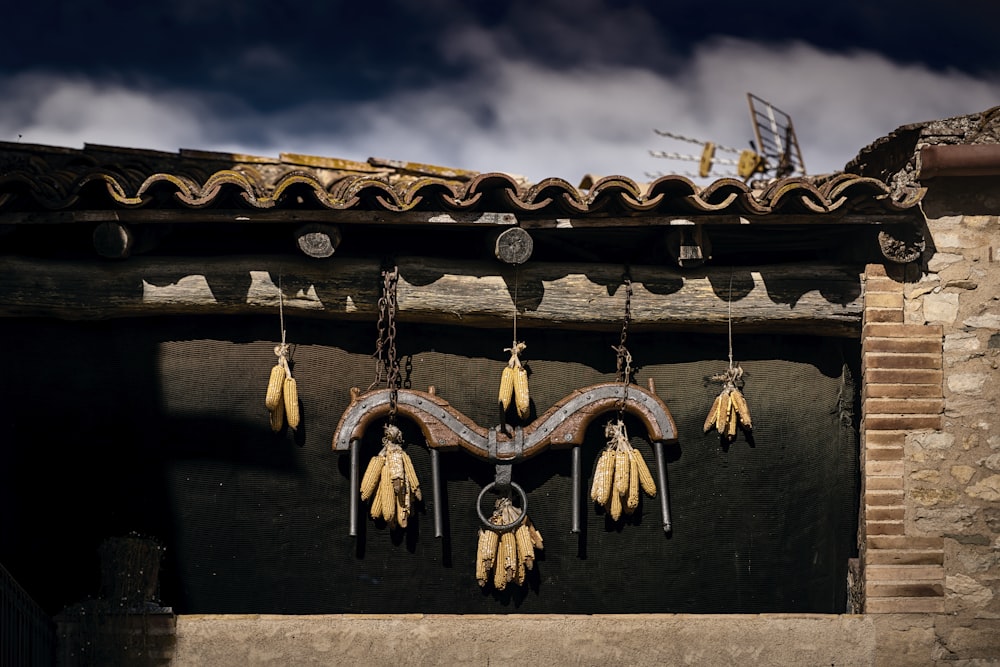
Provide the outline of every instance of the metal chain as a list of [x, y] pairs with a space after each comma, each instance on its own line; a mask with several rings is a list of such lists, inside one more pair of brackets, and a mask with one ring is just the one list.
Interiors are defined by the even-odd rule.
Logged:
[[382, 269], [382, 293], [378, 301], [379, 319], [378, 317], [376, 349], [373, 355], [376, 360], [376, 377], [369, 390], [380, 384], [384, 380], [390, 391], [390, 401], [389, 422], [394, 424], [397, 411], [397, 396], [400, 378], [399, 365], [396, 348], [396, 326], [398, 267], [394, 265], [390, 268]]
[[624, 406], [627, 399], [628, 385], [631, 380], [632, 372], [632, 357], [626, 346], [631, 316], [631, 299], [633, 294], [632, 283], [627, 269], [623, 276], [623, 280], [625, 288], [625, 305], [622, 329], [618, 346], [611, 346], [617, 352], [616, 366], [617, 380], [623, 384], [623, 394], [618, 406], [619, 420], [624, 412]]

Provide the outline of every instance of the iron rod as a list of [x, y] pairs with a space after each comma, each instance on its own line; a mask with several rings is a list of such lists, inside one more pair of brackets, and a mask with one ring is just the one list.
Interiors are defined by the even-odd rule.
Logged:
[[352, 538], [357, 536], [358, 526], [359, 507], [360, 479], [360, 440], [353, 438], [350, 442], [350, 490], [349, 513], [349, 534]]
[[441, 501], [441, 488], [440, 471], [439, 452], [435, 449], [430, 449], [430, 456], [432, 487], [434, 527], [434, 534], [435, 538], [443, 538], [443, 509]]
[[670, 513], [667, 483], [666, 467], [662, 441], [654, 441], [653, 446], [657, 467], [658, 482], [660, 489], [660, 494], [661, 508], [663, 519], [663, 529], [665, 533], [671, 532], [672, 528]]
[[580, 507], [581, 485], [581, 457], [580, 446], [576, 446], [572, 448], [571, 468], [571, 486], [572, 490], [571, 511], [571, 533], [577, 534], [580, 533], [580, 524], [581, 516]]

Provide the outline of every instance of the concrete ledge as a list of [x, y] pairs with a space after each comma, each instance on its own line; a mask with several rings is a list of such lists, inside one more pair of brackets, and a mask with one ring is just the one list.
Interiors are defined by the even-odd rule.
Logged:
[[606, 666], [610, 664], [637, 665], [690, 664], [702, 666], [744, 664], [825, 665], [873, 665], [875, 661], [875, 625], [871, 617], [855, 615], [768, 614], [763, 615], [412, 615], [327, 615], [305, 616], [259, 615], [178, 615], [173, 665], [203, 665], [245, 667], [264, 665], [398, 664], [413, 667], [422, 665], [561, 664]]

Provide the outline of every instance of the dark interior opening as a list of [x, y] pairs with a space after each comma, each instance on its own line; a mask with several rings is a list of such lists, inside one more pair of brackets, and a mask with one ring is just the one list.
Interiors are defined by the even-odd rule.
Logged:
[[[703, 434], [702, 424], [719, 386], [708, 379], [727, 367], [727, 337], [692, 333], [633, 333], [628, 339], [641, 385], [651, 378], [678, 427], [679, 443], [666, 446], [673, 533], [663, 535], [658, 502], [644, 496], [636, 515], [617, 525], [585, 500], [581, 534], [570, 533], [570, 452], [550, 451], [516, 465], [512, 476], [528, 493], [530, 516], [546, 540], [525, 586], [498, 593], [475, 583], [476, 496], [493, 477], [492, 467], [463, 453], [443, 453], [445, 537], [434, 539], [429, 492], [408, 531], [391, 531], [366, 519], [356, 539], [348, 536], [348, 457], [331, 450], [333, 433], [354, 385], [366, 390], [375, 378], [375, 324], [286, 318], [304, 420], [298, 432], [271, 433], [263, 399], [279, 328], [277, 317], [201, 317], [72, 323], [43, 320], [7, 320], [1, 335], [8, 358], [2, 391], [5, 461], [0, 470], [0, 561], [50, 614], [99, 592], [98, 546], [107, 538], [134, 532], [154, 537], [165, 547], [159, 598], [178, 613], [689, 613], [844, 612], [848, 558], [855, 557], [858, 501], [858, 341], [814, 336], [734, 335], [734, 355], [745, 370], [745, 395], [755, 418], [753, 435], [723, 447], [715, 433]], [[420, 326], [400, 322], [397, 339], [406, 384], [418, 390], [434, 384], [439, 395], [483, 427], [496, 424], [496, 391], [511, 331]], [[617, 333], [575, 332], [523, 329], [535, 415], [581, 386], [614, 380]], [[423, 484], [429, 486], [429, 455], [417, 427], [403, 423], [412, 457]], [[604, 438], [602, 418], [593, 424], [582, 452], [585, 493]], [[632, 440], [652, 467], [654, 458], [640, 423], [627, 422]], [[373, 429], [362, 446], [362, 465], [378, 450], [379, 429]]]

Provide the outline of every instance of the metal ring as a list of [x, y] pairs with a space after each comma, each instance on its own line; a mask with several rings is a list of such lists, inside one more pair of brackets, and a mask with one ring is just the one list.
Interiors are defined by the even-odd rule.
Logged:
[[484, 514], [481, 507], [482, 500], [487, 491], [496, 486], [496, 482], [489, 482], [481, 491], [477, 499], [476, 509], [479, 517], [484, 526], [492, 530], [500, 532], [507, 532], [516, 529], [523, 522], [526, 517], [527, 511], [527, 499], [525, 491], [517, 483], [511, 482], [510, 486], [517, 492], [521, 499], [521, 513], [515, 520], [507, 524], [493, 524]]

